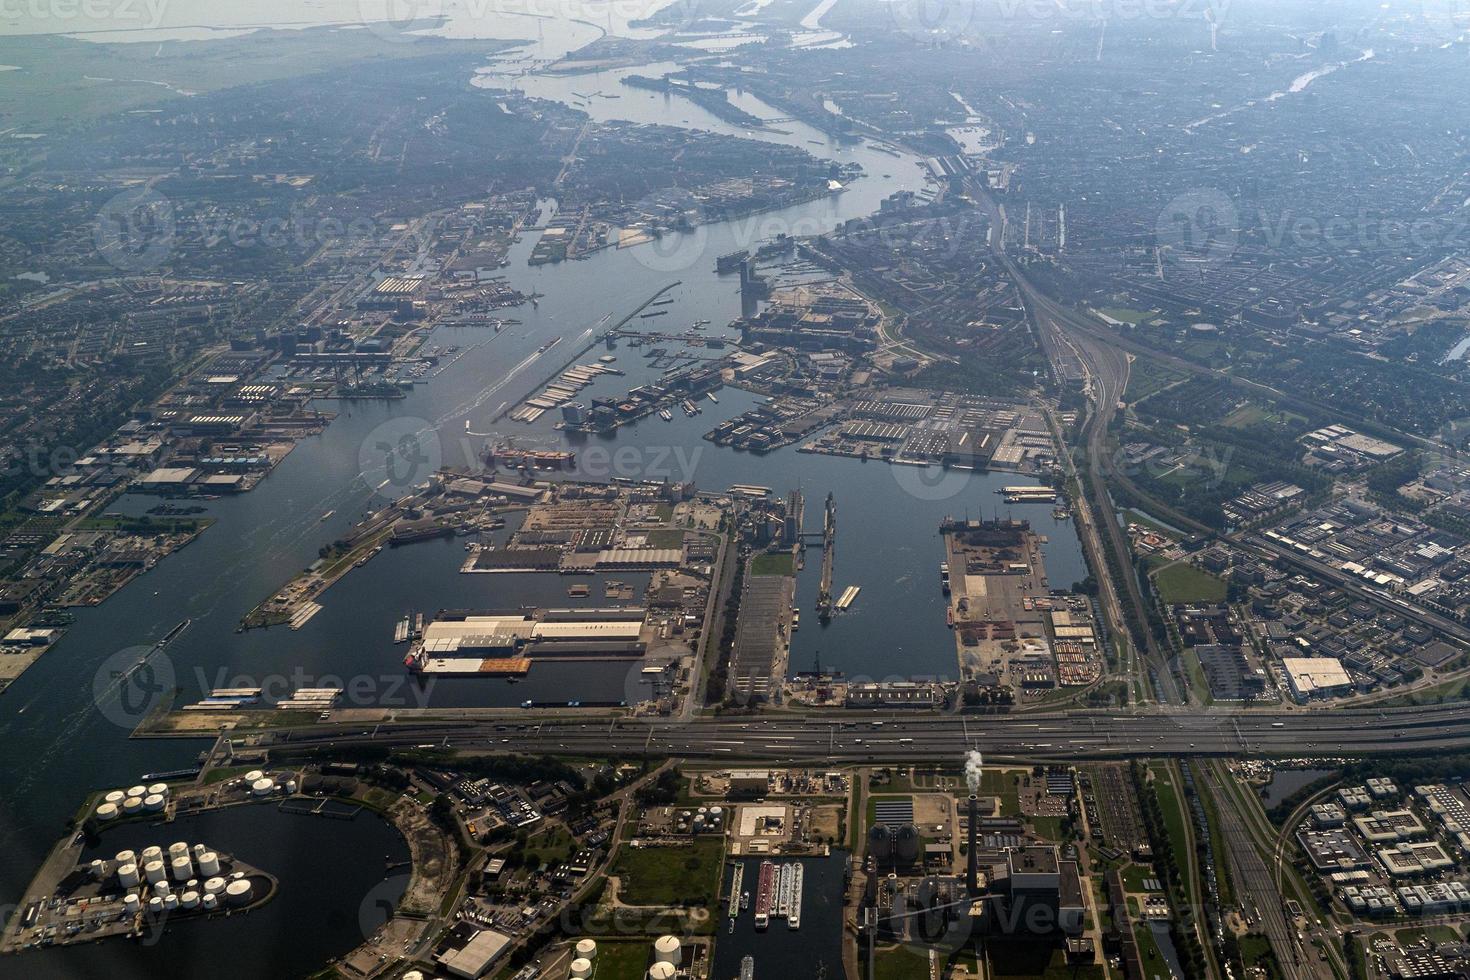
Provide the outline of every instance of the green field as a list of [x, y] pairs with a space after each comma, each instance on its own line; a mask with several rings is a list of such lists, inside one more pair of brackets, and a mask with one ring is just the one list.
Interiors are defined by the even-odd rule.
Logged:
[[789, 553], [766, 553], [755, 556], [751, 561], [750, 572], [751, 576], [789, 576], [795, 573], [793, 556]]
[[1177, 562], [1160, 569], [1153, 578], [1161, 600], [1166, 604], [1185, 603], [1220, 602], [1226, 598], [1227, 591], [1225, 582], [1185, 562]]
[[609, 873], [620, 878], [619, 896], [626, 904], [646, 906], [673, 906], [684, 905], [712, 907], [716, 900], [723, 864], [723, 841], [718, 838], [698, 838], [690, 847], [668, 848], [633, 848], [623, 845]]

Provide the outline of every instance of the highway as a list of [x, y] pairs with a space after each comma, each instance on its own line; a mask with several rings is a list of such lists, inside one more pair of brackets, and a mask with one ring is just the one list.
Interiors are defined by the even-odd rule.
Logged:
[[281, 731], [269, 745], [273, 750], [376, 745], [396, 747], [430, 745], [469, 750], [600, 757], [676, 757], [715, 760], [817, 761], [830, 764], [954, 759], [975, 748], [992, 757], [1071, 760], [1224, 754], [1288, 757], [1440, 752], [1470, 748], [1470, 703], [1410, 708], [1213, 712], [1201, 708], [963, 716], [922, 714], [877, 716], [866, 712], [802, 718], [716, 718], [681, 721], [491, 719], [463, 721], [409, 720], [379, 725], [315, 725]]

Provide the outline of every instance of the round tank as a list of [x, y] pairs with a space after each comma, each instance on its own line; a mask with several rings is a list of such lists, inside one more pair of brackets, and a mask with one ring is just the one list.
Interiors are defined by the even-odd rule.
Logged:
[[166, 880], [153, 883], [153, 893], [161, 897], [169, 894], [170, 888]]
[[122, 809], [124, 815], [131, 816], [141, 813], [143, 811], [142, 798], [138, 797], [129, 797], [124, 802]]
[[130, 849], [118, 852], [115, 856], [116, 863], [120, 865], [123, 864], [136, 863], [137, 857], [136, 853]]
[[220, 871], [220, 866], [218, 855], [211, 851], [206, 851], [198, 856], [199, 868], [200, 874], [207, 877], [213, 877], [218, 875]]
[[576, 943], [575, 949], [576, 957], [591, 961], [595, 958], [597, 950], [597, 945], [596, 941], [590, 938], [583, 938]]
[[131, 913], [135, 913], [139, 910], [141, 903], [139, 897], [135, 894], [128, 894], [123, 898], [125, 910]]
[[136, 785], [129, 788], [126, 792], [126, 797], [131, 798], [141, 798], [147, 795], [147, 787], [142, 785]]
[[656, 940], [653, 946], [656, 963], [677, 964], [680, 960], [681, 944], [677, 937], [670, 935], [665, 935]]
[[100, 859], [93, 859], [89, 865], [89, 873], [94, 880], [98, 880], [106, 876], [107, 870], [107, 866], [105, 862]]
[[157, 913], [163, 911], [163, 898], [155, 896], [148, 899], [148, 908], [151, 913]]
[[263, 796], [270, 794], [274, 787], [274, 783], [270, 780], [265, 778], [260, 778], [250, 782], [252, 795]]
[[158, 795], [167, 796], [169, 792], [169, 787], [164, 783], [158, 782], [147, 786], [147, 793], [150, 795]]
[[246, 903], [249, 899], [251, 894], [251, 885], [249, 881], [243, 879], [230, 882], [225, 891], [225, 898], [228, 903], [238, 905]]
[[153, 812], [161, 811], [165, 805], [165, 798], [161, 795], [155, 794], [151, 794], [143, 798], [143, 810]]
[[219, 902], [217, 895], [206, 893], [201, 900], [201, 907], [206, 910], [213, 910], [218, 908]]
[[197, 908], [200, 903], [200, 894], [196, 891], [190, 890], [183, 893], [180, 899], [180, 904], [183, 909], [192, 909]]
[[190, 849], [188, 844], [184, 842], [175, 842], [169, 846], [168, 850], [169, 858], [174, 859], [181, 857], [186, 857], [190, 854]]
[[647, 976], [647, 980], [673, 980], [677, 971], [672, 964], [664, 962], [656, 962], [649, 970]]
[[126, 793], [121, 790], [114, 790], [107, 793], [104, 798], [105, 802], [118, 806], [126, 799]]
[[119, 866], [117, 872], [120, 886], [126, 889], [136, 887], [140, 882], [139, 875], [139, 871], [136, 865], [132, 863], [124, 863]]
[[162, 862], [156, 860], [145, 863], [143, 867], [143, 872], [145, 879], [151, 883], [156, 883], [166, 879], [166, 870]]
[[288, 793], [293, 793], [297, 792], [297, 782], [293, 779], [286, 782], [285, 786]]
[[141, 862], [146, 865], [148, 862], [162, 860], [163, 854], [161, 847], [155, 846], [151, 846], [144, 849], [141, 853]]
[[723, 808], [717, 805], [709, 808], [709, 811], [712, 816], [719, 817], [723, 815]]
[[193, 871], [192, 863], [188, 857], [185, 856], [174, 859], [171, 863], [170, 867], [171, 877], [176, 881], [182, 882], [187, 880], [192, 877]]
[[207, 846], [201, 843], [200, 844], [196, 844], [190, 849], [193, 856], [197, 858], [210, 849]]
[[163, 903], [165, 910], [171, 911], [177, 909], [180, 905], [180, 899], [176, 896], [171, 894], [164, 897]]
[[868, 836], [868, 854], [879, 864], [886, 864], [892, 861], [892, 840], [889, 830], [885, 824], [875, 823], [870, 829]]
[[574, 980], [588, 980], [592, 974], [592, 963], [583, 957], [572, 960], [570, 967], [570, 977]]
[[247, 784], [252, 784], [264, 777], [264, 772], [258, 769], [247, 772], [244, 779]]
[[424, 980], [424, 976], [420, 971], [414, 970], [410, 970], [402, 975], [401, 980]]
[[224, 891], [226, 883], [224, 879], [220, 877], [212, 877], [204, 882], [204, 890], [206, 895], [216, 895]]
[[100, 820], [109, 821], [116, 819], [119, 815], [119, 810], [116, 804], [109, 802], [104, 802], [97, 807], [95, 813]]
[[917, 829], [911, 824], [906, 824], [899, 828], [895, 848], [898, 860], [905, 864], [913, 864], [919, 859], [920, 839]]

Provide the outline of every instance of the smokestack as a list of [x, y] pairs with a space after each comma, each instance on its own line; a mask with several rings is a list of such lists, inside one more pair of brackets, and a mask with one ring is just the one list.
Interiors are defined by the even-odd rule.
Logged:
[[968, 823], [967, 888], [969, 893], [972, 897], [978, 894], [978, 857], [977, 838], [979, 817], [978, 810], [978, 799], [975, 794], [971, 794], [968, 799]]

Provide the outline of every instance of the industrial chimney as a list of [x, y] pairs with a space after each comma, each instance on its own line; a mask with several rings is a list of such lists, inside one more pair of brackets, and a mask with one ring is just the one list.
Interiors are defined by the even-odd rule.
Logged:
[[979, 818], [978, 805], [978, 799], [975, 794], [971, 794], [968, 799], [968, 838], [967, 877], [966, 881], [968, 892], [972, 897], [978, 894], [978, 855], [977, 838]]

